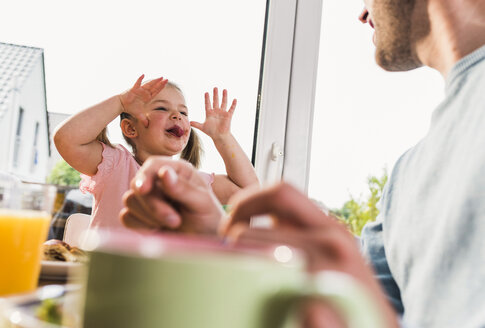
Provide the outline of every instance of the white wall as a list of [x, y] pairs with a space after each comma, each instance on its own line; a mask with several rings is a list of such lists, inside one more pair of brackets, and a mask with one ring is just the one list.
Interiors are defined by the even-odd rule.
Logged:
[[[23, 180], [35, 182], [44, 182], [47, 174], [47, 165], [49, 158], [49, 150], [46, 111], [45, 92], [43, 62], [42, 57], [39, 57], [33, 68], [31, 73], [21, 87], [18, 99], [18, 105], [24, 109], [24, 113], [21, 134], [21, 141], [17, 164], [13, 169], [12, 173], [16, 174]], [[36, 122], [40, 123], [37, 140], [37, 164], [33, 165], [34, 157], [34, 139]], [[15, 122], [11, 131], [12, 141], [15, 145], [15, 136], [19, 112], [19, 107], [17, 106], [12, 109], [16, 117]], [[12, 156], [11, 161], [15, 160]]]

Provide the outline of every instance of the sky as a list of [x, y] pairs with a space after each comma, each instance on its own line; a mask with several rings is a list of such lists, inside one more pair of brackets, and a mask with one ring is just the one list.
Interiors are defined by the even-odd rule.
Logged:
[[[190, 119], [200, 121], [204, 119], [203, 94], [215, 86], [229, 89], [229, 96], [239, 99], [231, 130], [247, 154], [251, 157], [265, 8], [265, 0], [176, 0], [100, 1], [42, 0], [3, 0], [0, 21], [0, 41], [44, 48], [48, 111], [72, 114], [125, 90], [143, 73], [148, 78], [163, 76], [177, 83], [183, 89], [189, 109]], [[366, 178], [371, 174], [380, 175], [385, 167], [389, 172], [399, 156], [425, 135], [433, 109], [443, 96], [443, 81], [437, 72], [426, 69], [403, 73], [386, 73], [375, 64], [371, 29], [358, 22], [357, 18], [363, 6], [360, 0], [324, 0], [314, 120], [309, 190], [309, 196], [324, 202], [328, 207], [339, 207], [351, 195], [358, 197], [365, 194]], [[202, 136], [206, 155], [201, 169], [208, 172], [224, 173], [224, 166], [210, 139]], [[113, 142], [123, 143], [116, 120], [108, 129]]]

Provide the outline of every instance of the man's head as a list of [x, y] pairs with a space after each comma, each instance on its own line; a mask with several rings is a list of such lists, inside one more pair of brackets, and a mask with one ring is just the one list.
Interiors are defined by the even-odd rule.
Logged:
[[416, 43], [429, 33], [429, 23], [425, 8], [425, 3], [428, 0], [364, 0], [366, 8], [359, 18], [364, 23], [368, 22], [375, 30], [374, 41], [376, 47], [376, 61], [379, 66], [388, 71], [406, 71], [423, 66], [416, 53]]

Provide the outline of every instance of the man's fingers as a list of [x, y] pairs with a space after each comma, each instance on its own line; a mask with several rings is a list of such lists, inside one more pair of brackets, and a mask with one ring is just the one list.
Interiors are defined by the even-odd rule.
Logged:
[[131, 229], [140, 230], [146, 229], [150, 230], [149, 226], [148, 226], [144, 223], [138, 220], [128, 209], [124, 208], [120, 213], [120, 219], [124, 226]]
[[305, 241], [308, 242], [308, 237], [299, 230], [290, 229], [286, 230], [278, 229], [250, 228], [242, 223], [240, 223], [230, 228], [226, 236], [229, 241], [246, 243], [251, 242], [270, 244], [286, 244], [295, 247], [300, 247], [305, 244]]
[[132, 180], [130, 184], [131, 189], [142, 195], [146, 194], [153, 190], [155, 186], [154, 185], [157, 178], [159, 169], [164, 165], [168, 165], [170, 162], [172, 165], [176, 165], [170, 157], [158, 156], [148, 158]]
[[198, 184], [205, 186], [207, 185], [201, 177], [197, 172], [197, 171], [190, 163], [186, 161], [175, 160], [171, 160], [167, 162], [167, 164], [160, 168], [158, 173], [159, 177], [161, 176], [165, 169], [165, 168], [169, 167], [175, 171], [176, 175], [181, 177], [186, 180], [194, 180]]
[[162, 156], [157, 156], [148, 158], [132, 180], [130, 186], [134, 191], [142, 195], [145, 195], [155, 188], [155, 181], [158, 181], [160, 170], [164, 167], [171, 167], [177, 174], [189, 179], [195, 170], [189, 163], [182, 161], [175, 161], [168, 157]]
[[[328, 269], [338, 270], [336, 263], [328, 262], [324, 256], [319, 253], [321, 245], [310, 236], [308, 230], [286, 229], [271, 229], [249, 228], [240, 223], [230, 229], [225, 237], [229, 242], [237, 244], [237, 243], [258, 245], [284, 245], [292, 247], [301, 255], [305, 255], [307, 269], [311, 272]], [[303, 250], [303, 254], [299, 253]]]
[[[204, 196], [210, 195], [206, 182], [198, 174], [194, 168], [189, 163], [182, 161], [175, 161], [165, 157], [153, 157], [148, 159], [141, 169], [137, 173], [134, 180], [132, 181], [131, 188], [137, 193], [141, 195], [147, 195], [158, 188], [164, 196], [171, 201], [192, 206], [198, 206], [207, 201], [207, 197]], [[199, 188], [203, 188], [205, 192], [201, 196]]]
[[152, 228], [156, 228], [167, 227], [173, 229], [178, 228], [181, 224], [181, 218], [177, 212], [169, 202], [162, 197], [157, 195], [140, 196], [132, 191], [128, 191], [123, 198], [124, 203], [130, 214], [134, 218]]
[[158, 156], [149, 158], [138, 172], [131, 184], [131, 189], [127, 194], [125, 203], [129, 211], [128, 217], [152, 226], [154, 221], [160, 227], [168, 227], [172, 229], [187, 229], [191, 231], [214, 232], [223, 214], [222, 208], [205, 181], [191, 164], [185, 161], [175, 161], [167, 157]]
[[[243, 190], [237, 197], [231, 215], [231, 219], [228, 227], [239, 222], [248, 222], [252, 216], [265, 214], [269, 214], [274, 216], [285, 223], [299, 227], [315, 227], [322, 226], [329, 224], [329, 220], [334, 221], [324, 214], [320, 209], [301, 193], [291, 186], [287, 184], [280, 184], [273, 187], [265, 189], [261, 191], [252, 193]], [[232, 198], [230, 203], [234, 202]]]
[[121, 221], [124, 223], [129, 221], [128, 226], [133, 227], [153, 230], [154, 229], [158, 229], [161, 227], [155, 222], [153, 222], [148, 220], [147, 221], [145, 216], [135, 212], [133, 208], [127, 209], [129, 208], [123, 208], [120, 212], [119, 216], [120, 216]]
[[143, 223], [147, 226], [151, 228], [157, 228], [161, 225], [156, 221], [150, 219], [152, 211], [150, 206], [141, 199], [131, 189], [123, 195], [123, 202], [126, 208], [128, 208], [131, 215], [132, 216], [137, 218], [137, 220]]
[[180, 162], [179, 165], [174, 168], [170, 166], [165, 166], [160, 169], [158, 174], [160, 186], [163, 190], [164, 194], [171, 200], [184, 205], [190, 210], [194, 207], [203, 206], [208, 200], [205, 196], [209, 196], [209, 190], [202, 190], [205, 192], [201, 193], [201, 188], [206, 189], [205, 183], [201, 177], [197, 175], [193, 168], [183, 165], [184, 163]]
[[302, 318], [303, 327], [308, 328], [343, 328], [348, 327], [345, 321], [333, 305], [332, 306], [329, 302], [325, 302], [321, 300], [308, 300], [302, 304], [301, 311], [300, 315]]
[[354, 273], [354, 267], [356, 260], [360, 254], [356, 244], [344, 230], [338, 229], [328, 229], [324, 228], [311, 230], [306, 230], [290, 228], [282, 229], [271, 229], [249, 228], [245, 224], [239, 223], [229, 229], [226, 235], [227, 240], [233, 243], [251, 243], [282, 244], [290, 246], [302, 251], [306, 257], [307, 269], [311, 272], [317, 272], [323, 270], [332, 270], [350, 273]]

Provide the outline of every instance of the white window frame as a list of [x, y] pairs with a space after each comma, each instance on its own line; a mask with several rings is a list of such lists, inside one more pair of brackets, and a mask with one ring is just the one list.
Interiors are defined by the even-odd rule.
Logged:
[[259, 94], [259, 109], [256, 127], [257, 137], [254, 148], [253, 159], [258, 176], [264, 184], [270, 184], [282, 179], [294, 185], [306, 193], [308, 189], [308, 177], [309, 173], [314, 102], [319, 53], [322, 6], [322, 0], [269, 0], [267, 6], [266, 29], [263, 47], [262, 71]]

